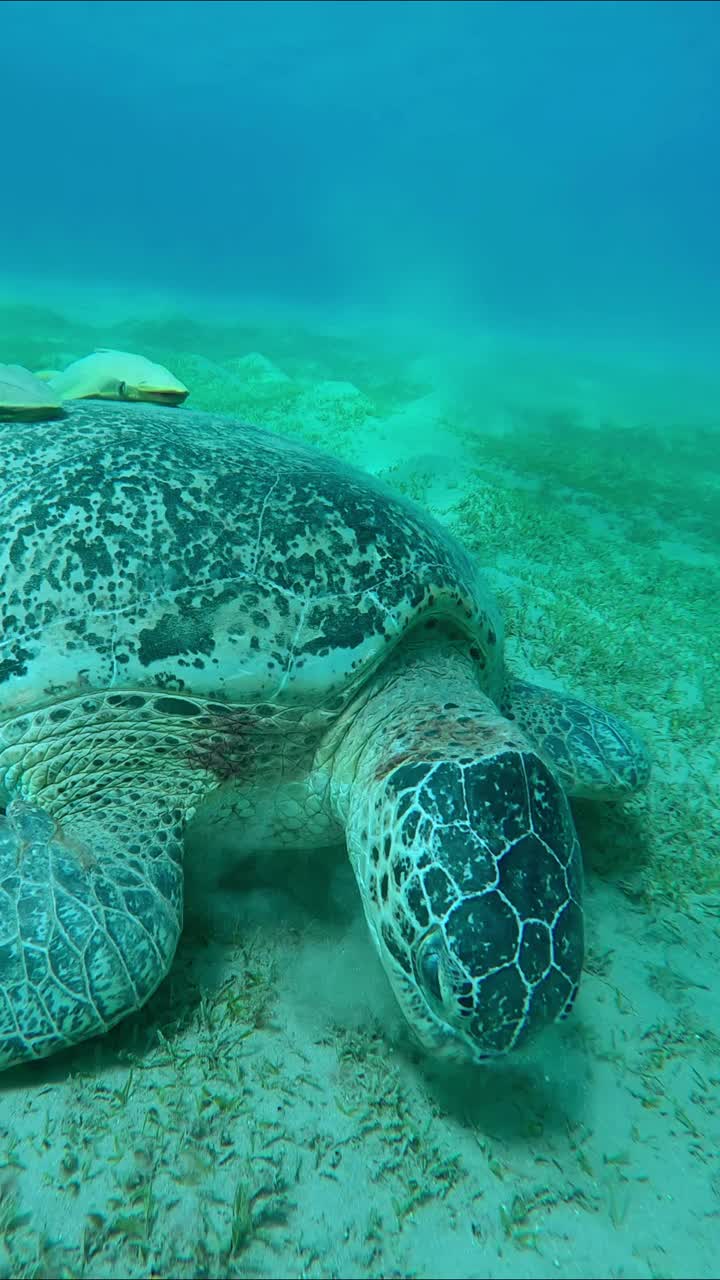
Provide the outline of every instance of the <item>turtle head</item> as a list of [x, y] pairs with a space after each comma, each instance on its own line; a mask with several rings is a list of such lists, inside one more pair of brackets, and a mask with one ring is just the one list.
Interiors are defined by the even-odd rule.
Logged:
[[379, 781], [362, 820], [368, 846], [364, 861], [354, 859], [371, 933], [402, 1009], [421, 1042], [442, 1056], [481, 1062], [521, 1045], [539, 1028], [567, 1014], [578, 989], [583, 956], [582, 875], [580, 852], [567, 800], [552, 772], [529, 744], [513, 742], [513, 728], [494, 713], [495, 741], [473, 757], [439, 749], [432, 758], [402, 762]]

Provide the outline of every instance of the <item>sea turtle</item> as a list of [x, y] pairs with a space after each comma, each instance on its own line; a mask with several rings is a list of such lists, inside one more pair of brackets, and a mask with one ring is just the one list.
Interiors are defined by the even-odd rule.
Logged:
[[60, 398], [55, 391], [21, 365], [0, 364], [0, 421], [20, 421], [47, 420], [63, 414]]
[[217, 416], [145, 406], [78, 402], [54, 425], [13, 424], [0, 428], [3, 465], [0, 487], [0, 801], [7, 813], [0, 821], [0, 1066], [44, 1056], [106, 1029], [145, 1002], [169, 969], [183, 921], [183, 855], [202, 859], [210, 841], [232, 850], [330, 846], [344, 836], [371, 934], [398, 999], [419, 1039], [442, 1055], [479, 1061], [504, 1053], [571, 1008], [584, 957], [581, 856], [566, 794], [627, 796], [648, 778], [646, 749], [624, 723], [577, 700], [521, 683], [505, 670], [499, 612], [471, 556], [429, 515], [367, 476], [303, 444]]
[[89, 398], [116, 400], [140, 401], [171, 406], [176, 406], [184, 402], [190, 392], [167, 368], [140, 355], [109, 349], [99, 349], [93, 354], [73, 362], [62, 372], [45, 370], [36, 375], [46, 382], [62, 401]]

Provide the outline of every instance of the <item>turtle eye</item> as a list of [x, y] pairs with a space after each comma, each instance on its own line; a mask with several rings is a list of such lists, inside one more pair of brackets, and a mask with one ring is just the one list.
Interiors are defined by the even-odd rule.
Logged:
[[426, 985], [432, 994], [438, 1001], [442, 1002], [442, 993], [440, 983], [440, 964], [438, 955], [434, 952], [428, 952], [423, 958], [420, 965], [421, 975]]
[[418, 950], [416, 961], [418, 976], [428, 994], [436, 1001], [442, 1004], [443, 1000], [443, 995], [440, 976], [441, 964], [437, 938], [435, 930], [423, 940]]

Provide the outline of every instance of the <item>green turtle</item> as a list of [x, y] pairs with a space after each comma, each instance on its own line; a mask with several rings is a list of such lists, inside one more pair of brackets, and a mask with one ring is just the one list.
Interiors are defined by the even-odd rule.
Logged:
[[471, 556], [431, 517], [369, 477], [301, 444], [215, 415], [89, 401], [73, 403], [56, 424], [1, 426], [0, 663], [0, 872], [0, 1067], [45, 1056], [107, 1029], [146, 1001], [170, 967], [183, 922], [183, 857], [202, 860], [209, 842], [221, 841], [224, 858], [252, 849], [327, 847], [344, 837], [372, 938], [403, 1011], [420, 1040], [440, 1055], [480, 1062], [521, 1045], [540, 1027], [568, 1013], [578, 988], [583, 958], [582, 867], [567, 794], [625, 796], [644, 784], [649, 773], [645, 747], [623, 722], [574, 698], [528, 686], [505, 669], [499, 611]]
[[40, 379], [25, 368], [18, 365], [0, 364], [0, 421], [21, 421], [46, 420], [62, 415], [63, 410], [59, 396]]
[[174, 406], [182, 404], [189, 394], [187, 387], [166, 368], [140, 355], [109, 349], [99, 349], [93, 354], [73, 362], [62, 372], [46, 370], [36, 375], [48, 384], [62, 401], [87, 398], [138, 401]]

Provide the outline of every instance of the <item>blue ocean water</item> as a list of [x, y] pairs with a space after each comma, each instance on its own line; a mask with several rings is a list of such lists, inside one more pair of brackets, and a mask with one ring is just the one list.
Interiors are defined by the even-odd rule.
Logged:
[[3, 272], [201, 289], [220, 296], [236, 291], [335, 308], [382, 307], [459, 325], [481, 323], [616, 345], [671, 346], [677, 354], [712, 360], [719, 336], [720, 256], [720, 8], [708, 2], [501, 3], [230, 2], [20, 2], [5, 0], [0, 18], [0, 108], [4, 197], [0, 211], [0, 261]]

